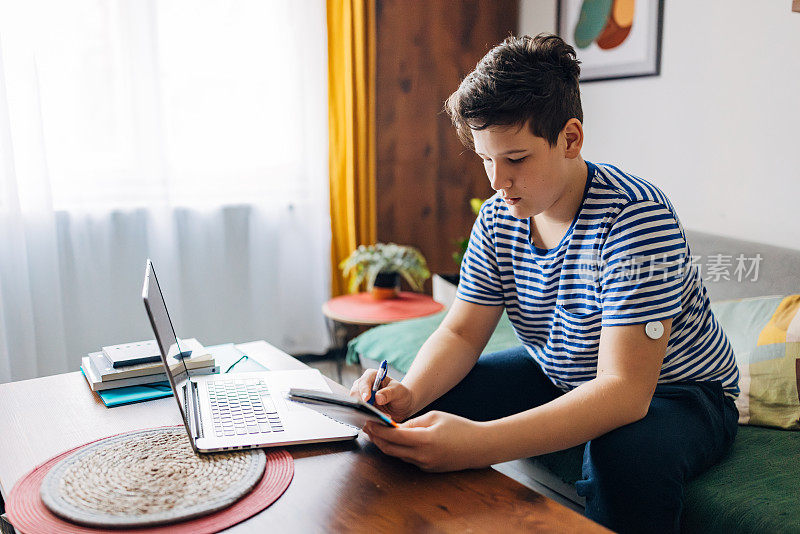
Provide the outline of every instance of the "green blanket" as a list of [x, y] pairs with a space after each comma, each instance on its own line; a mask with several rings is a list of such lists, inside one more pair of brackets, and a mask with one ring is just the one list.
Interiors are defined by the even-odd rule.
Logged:
[[[389, 364], [403, 373], [407, 372], [421, 346], [436, 329], [444, 318], [447, 312], [441, 312], [424, 318], [408, 320], [381, 326], [371, 329], [349, 342], [347, 353], [347, 362], [352, 363], [359, 363], [359, 353], [379, 362], [386, 358]], [[504, 312], [494, 333], [487, 344], [484, 353], [489, 353], [519, 346], [520, 343], [507, 316]]]
[[796, 533], [800, 532], [800, 446], [800, 432], [750, 426], [740, 426], [736, 440], [729, 455], [719, 463], [687, 485], [685, 506], [682, 518], [683, 532], [730, 534], [734, 532], [773, 533]]

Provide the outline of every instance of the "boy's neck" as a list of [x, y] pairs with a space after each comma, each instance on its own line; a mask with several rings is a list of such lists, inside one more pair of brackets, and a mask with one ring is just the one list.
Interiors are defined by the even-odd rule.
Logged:
[[580, 155], [570, 163], [566, 177], [564, 190], [559, 198], [550, 208], [532, 218], [537, 225], [551, 227], [565, 225], [569, 226], [572, 222], [581, 205], [588, 175], [588, 166]]

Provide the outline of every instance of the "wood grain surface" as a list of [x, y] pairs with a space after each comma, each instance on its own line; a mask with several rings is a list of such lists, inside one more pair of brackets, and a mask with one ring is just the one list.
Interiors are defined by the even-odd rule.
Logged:
[[442, 0], [411, 1], [403, 0], [376, 0], [376, 139], [377, 233], [379, 241], [413, 245], [419, 248], [427, 260], [432, 272], [458, 272], [458, 266], [452, 259], [456, 239], [468, 237], [475, 218], [468, 201], [475, 196], [485, 200], [493, 194], [479, 158], [460, 143], [447, 115], [442, 112], [444, 102], [488, 50], [517, 29], [518, 6], [516, 0], [470, 1]]
[[[444, 474], [424, 473], [415, 467], [384, 455], [362, 435], [356, 442], [289, 447], [296, 464], [294, 479], [284, 495], [263, 512], [229, 530], [235, 533], [259, 533], [269, 530], [281, 532], [466, 532], [528, 531], [543, 532], [602, 532], [603, 528], [580, 515], [534, 492], [491, 468]], [[174, 399], [165, 398], [108, 410], [90, 390], [79, 372], [65, 374], [0, 385], [0, 487], [5, 497], [18, 479], [38, 464], [65, 450], [99, 438], [126, 431], [182, 423]], [[272, 370], [306, 368], [304, 364], [261, 341], [237, 346], [252, 358]], [[334, 391], [347, 392], [346, 388], [329, 380]]]

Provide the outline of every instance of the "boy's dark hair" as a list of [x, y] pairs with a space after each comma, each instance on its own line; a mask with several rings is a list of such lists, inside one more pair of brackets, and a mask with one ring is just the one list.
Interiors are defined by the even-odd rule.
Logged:
[[471, 130], [482, 130], [491, 126], [522, 125], [529, 121], [532, 133], [547, 140], [551, 147], [556, 145], [559, 134], [569, 119], [574, 118], [583, 121], [579, 84], [580, 69], [574, 48], [555, 35], [542, 33], [536, 36], [509, 37], [486, 54], [445, 103], [445, 108], [456, 128], [459, 137], [466, 146], [474, 148]]

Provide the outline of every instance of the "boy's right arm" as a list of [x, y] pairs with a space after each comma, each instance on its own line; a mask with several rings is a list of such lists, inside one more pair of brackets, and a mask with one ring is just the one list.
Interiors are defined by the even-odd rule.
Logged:
[[[503, 311], [503, 306], [491, 306], [479, 305], [456, 299], [442, 323], [423, 345], [402, 382], [386, 379], [376, 397], [376, 405], [384, 409], [396, 420], [401, 421], [413, 415], [448, 391], [462, 380], [473, 367], [495, 329]], [[375, 370], [368, 370], [354, 384], [350, 393], [368, 397], [375, 375]]]

